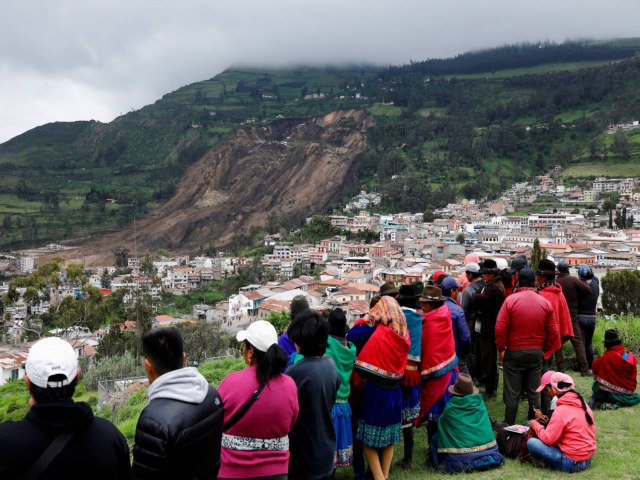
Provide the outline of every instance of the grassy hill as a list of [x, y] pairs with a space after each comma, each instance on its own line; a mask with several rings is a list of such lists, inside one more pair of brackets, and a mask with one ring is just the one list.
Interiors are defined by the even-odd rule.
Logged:
[[[442, 60], [428, 60], [401, 67], [384, 68], [364, 66], [338, 68], [230, 69], [211, 79], [182, 87], [141, 109], [122, 116], [108, 124], [93, 122], [52, 123], [32, 130], [0, 145], [0, 248], [102, 235], [105, 231], [127, 227], [132, 220], [171, 198], [181, 176], [191, 164], [238, 129], [265, 125], [282, 118], [301, 118], [357, 107], [367, 108], [377, 119], [377, 124], [367, 132], [368, 152], [350, 192], [362, 187], [381, 192], [385, 209], [418, 211], [444, 204], [459, 195], [473, 197], [492, 196], [513, 181], [527, 178], [551, 165], [560, 164], [572, 175], [636, 171], [639, 137], [637, 132], [627, 132], [629, 147], [625, 155], [613, 149], [613, 138], [605, 133], [608, 124], [636, 119], [640, 114], [640, 59], [634, 54], [640, 47], [638, 39], [623, 39], [607, 42], [507, 46]], [[630, 166], [624, 170], [609, 167], [619, 164]]]

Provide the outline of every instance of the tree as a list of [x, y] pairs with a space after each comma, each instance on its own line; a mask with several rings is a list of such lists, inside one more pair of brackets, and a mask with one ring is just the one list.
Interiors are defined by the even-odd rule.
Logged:
[[230, 346], [231, 341], [231, 337], [223, 332], [220, 322], [210, 322], [203, 321], [194, 323], [182, 323], [177, 325], [176, 328], [180, 333], [183, 339], [184, 352], [185, 352], [188, 365], [197, 366], [214, 357], [224, 355]]
[[640, 315], [640, 271], [630, 270], [623, 270], [618, 272], [610, 272], [605, 275], [602, 280], [602, 304], [604, 309], [607, 313]]
[[614, 138], [611, 149], [613, 153], [620, 156], [625, 159], [628, 159], [630, 155], [630, 149], [629, 142], [626, 136], [623, 133], [619, 132], [614, 136]]
[[65, 266], [66, 275], [68, 280], [73, 283], [78, 284], [82, 284], [86, 282], [86, 276], [83, 265], [79, 263], [70, 263]]
[[153, 263], [153, 259], [151, 254], [147, 254], [144, 258], [140, 265], [140, 274], [146, 277], [151, 277], [157, 275], [157, 269]]
[[114, 248], [113, 253], [115, 257], [115, 266], [118, 267], [123, 268], [128, 266], [129, 250], [123, 247], [119, 247], [115, 249]]
[[264, 319], [274, 326], [278, 334], [281, 335], [287, 328], [291, 320], [290, 314], [286, 310], [282, 310], [279, 312], [270, 312], [268, 316]]
[[428, 208], [424, 211], [423, 216], [423, 222], [428, 223], [432, 223], [435, 219], [435, 213], [433, 208]]
[[539, 261], [543, 258], [539, 240], [540, 239], [536, 238], [533, 243], [533, 246], [531, 256], [531, 268], [535, 270], [536, 269], [538, 268]]
[[456, 236], [455, 240], [459, 243], [459, 244], [464, 245], [465, 241], [465, 237], [464, 234], [460, 233]]

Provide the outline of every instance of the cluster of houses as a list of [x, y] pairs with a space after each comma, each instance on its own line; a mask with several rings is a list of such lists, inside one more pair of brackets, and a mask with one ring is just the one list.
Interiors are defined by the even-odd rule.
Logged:
[[[362, 192], [349, 203], [348, 213], [328, 217], [332, 226], [351, 232], [366, 230], [375, 232], [379, 239], [373, 243], [350, 241], [342, 234], [311, 244], [286, 243], [278, 234], [265, 236], [264, 245], [269, 252], [261, 258], [262, 267], [273, 272], [274, 281], [241, 287], [238, 293], [215, 305], [195, 305], [192, 313], [183, 319], [159, 314], [152, 319], [155, 326], [167, 326], [186, 320], [219, 320], [229, 331], [234, 331], [257, 319], [263, 319], [275, 312], [288, 311], [292, 297], [303, 295], [314, 310], [342, 308], [350, 321], [360, 318], [368, 309], [370, 299], [378, 292], [380, 284], [390, 281], [400, 284], [424, 282], [438, 270], [455, 276], [463, 271], [465, 255], [474, 252], [481, 258], [509, 259], [522, 252], [529, 256], [535, 239], [546, 254], [556, 262], [564, 260], [573, 266], [589, 264], [598, 277], [613, 269], [637, 269], [640, 264], [640, 228], [617, 229], [607, 228], [609, 216], [600, 214], [599, 205], [608, 193], [615, 192], [628, 215], [640, 220], [640, 194], [636, 193], [636, 180], [632, 178], [611, 179], [599, 178], [581, 188], [565, 186], [551, 175], [544, 175], [531, 182], [516, 183], [495, 201], [463, 200], [436, 211], [436, 220], [425, 222], [422, 214], [406, 213], [383, 215], [370, 213], [379, 202], [379, 196]], [[252, 259], [219, 255], [213, 256], [163, 258], [153, 263], [157, 273], [151, 277], [141, 272], [142, 258], [128, 258], [130, 272], [121, 276], [113, 266], [100, 267], [92, 271], [88, 281], [105, 295], [122, 288], [133, 290], [144, 286], [155, 299], [164, 291], [182, 295], [208, 281], [221, 280], [246, 266]], [[0, 346], [1, 383], [24, 375], [23, 364], [29, 344], [16, 344], [24, 333], [26, 316], [45, 312], [65, 297], [82, 295], [80, 287], [66, 282], [63, 274], [60, 286], [52, 290], [49, 301], [27, 306], [22, 299], [7, 307], [3, 319], [13, 345]], [[93, 355], [104, 331], [90, 332], [76, 330], [53, 332], [69, 340], [82, 356]], [[0, 255], [0, 271], [29, 273], [34, 264], [32, 255]], [[519, 214], [540, 197], [549, 202], [555, 199], [555, 205], [537, 213]], [[119, 328], [127, 330], [135, 329], [135, 322], [128, 321]], [[0, 284], [0, 295], [6, 292], [7, 283]]]

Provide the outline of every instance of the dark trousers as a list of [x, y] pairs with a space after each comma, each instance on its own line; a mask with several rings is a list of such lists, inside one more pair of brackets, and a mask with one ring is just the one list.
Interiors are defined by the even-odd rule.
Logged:
[[592, 367], [594, 356], [592, 341], [596, 325], [596, 315], [583, 315], [579, 314], [577, 318], [584, 346], [588, 368], [591, 369]]
[[[541, 407], [540, 408], [544, 415], [550, 416], [550, 406], [551, 400], [547, 394], [544, 391], [540, 393], [541, 398], [540, 403]], [[543, 360], [541, 374], [544, 375], [547, 371], [551, 370], [552, 359], [551, 356], [548, 360]]]
[[540, 393], [536, 392], [540, 382], [542, 372], [543, 354], [542, 349], [528, 349], [526, 350], [507, 350], [503, 363], [503, 398], [505, 405], [505, 422], [511, 425], [515, 424], [520, 396], [522, 391], [526, 392], [530, 407], [530, 412], [534, 408], [540, 408]]
[[[580, 373], [587, 373], [588, 367], [584, 344], [582, 339], [581, 330], [576, 317], [572, 317], [572, 327], [574, 332], [574, 336], [570, 341], [574, 349]], [[559, 371], [564, 371], [564, 361], [562, 352], [562, 348], [555, 353]]]
[[489, 339], [479, 338], [479, 358], [476, 359], [477, 363], [477, 368], [481, 381], [485, 386], [485, 393], [488, 395], [493, 395], [496, 393], [498, 382], [497, 355], [497, 348], [495, 343], [495, 339]]

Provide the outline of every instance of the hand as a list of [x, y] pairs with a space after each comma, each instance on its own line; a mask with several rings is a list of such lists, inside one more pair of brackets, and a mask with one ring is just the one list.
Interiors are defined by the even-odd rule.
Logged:
[[503, 363], [506, 350], [499, 352], [498, 353], [498, 361], [499, 363]]
[[537, 422], [537, 420], [533, 419], [531, 420], [529, 420], [528, 423], [529, 427], [533, 430], [534, 430], [534, 427]]

